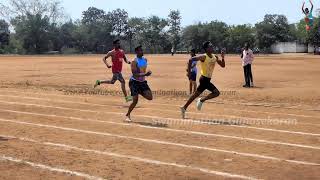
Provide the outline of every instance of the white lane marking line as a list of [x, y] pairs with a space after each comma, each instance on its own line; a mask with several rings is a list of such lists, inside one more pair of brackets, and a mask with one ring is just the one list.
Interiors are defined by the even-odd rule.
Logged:
[[[283, 115], [299, 117], [314, 118], [320, 118], [319, 116], [302, 115], [298, 114], [294, 114], [290, 113], [291, 114], [285, 113], [281, 113], [271, 112], [261, 111], [245, 110], [230, 108], [225, 108], [223, 109], [236, 111], [243, 112], [260, 113], [266, 114], [270, 114]], [[33, 98], [21, 96], [14, 96], [4, 95], [0, 95], [1, 96], [9, 97], [26, 98], [38, 100], [44, 100], [53, 101], [49, 99], [39, 98]], [[172, 104], [168, 104], [158, 103], [148, 102], [148, 104], [160, 105], [165, 106], [180, 107], [182, 106]], [[77, 103], [81, 104], [85, 104], [90, 105], [88, 104], [99, 106], [108, 106], [106, 105], [91, 103], [87, 103], [77, 102]], [[70, 103], [74, 103], [76, 102], [69, 101], [62, 101], [61, 102]], [[51, 96], [65, 97], [67, 96], [59, 95], [53, 95]], [[198, 114], [200, 113], [188, 112], [186, 113], [193, 114]], [[34, 94], [38, 94], [36, 93], [31, 93]], [[118, 101], [114, 101], [112, 102], [116, 102]], [[207, 115], [205, 114], [204, 114], [202, 115]], [[223, 116], [225, 116], [224, 114]]]
[[253, 127], [247, 126], [240, 126], [244, 128], [253, 129], [267, 131], [275, 132], [284, 133], [294, 134], [306, 136], [320, 136], [320, 134], [313, 133], [309, 133], [296, 131], [280, 130], [276, 129], [264, 128]]
[[[266, 128], [261, 128], [248, 126], [236, 125], [227, 125], [227, 126], [239, 128], [253, 129], [257, 130], [268, 131], [284, 133], [295, 134], [306, 136], [320, 136], [320, 134], [310, 133], [302, 132], [290, 131], [286, 130], [282, 130]], [[214, 122], [227, 122], [230, 120], [220, 119], [213, 119], [209, 121], [193, 120], [184, 120], [187, 122], [193, 122], [196, 124], [210, 124], [208, 125], [216, 124], [221, 125], [221, 123], [211, 123]], [[138, 117], [143, 117], [153, 119], [161, 119], [171, 121], [182, 121], [179, 119], [164, 118], [156, 116], [140, 115], [135, 115]], [[178, 122], [175, 123], [179, 124]]]
[[[91, 119], [85, 119], [76, 117], [68, 116], [61, 116], [53, 114], [47, 114], [35, 113], [23, 111], [19, 111], [4, 109], [0, 109], [0, 112], [6, 112], [20, 114], [34, 115], [38, 116], [51, 117], [55, 117], [66, 118], [84, 121], [89, 121], [87, 120], [99, 122], [110, 123], [114, 124], [115, 123], [119, 125], [130, 125], [132, 124], [124, 123], [119, 123], [111, 121], [102, 121]], [[320, 134], [307, 133], [303, 132], [289, 131], [283, 130], [269, 129], [265, 128], [261, 128], [245, 126], [234, 126], [234, 127], [243, 128], [256, 129], [260, 130], [276, 132], [292, 134], [298, 135], [309, 136], [320, 136]], [[165, 128], [151, 127], [149, 126], [137, 125], [135, 126], [140, 126], [146, 128], [155, 128], [165, 130], [170, 130], [171, 132], [171, 129]], [[180, 131], [187, 132], [195, 132], [193, 131], [182, 130]], [[229, 125], [231, 126], [233, 127], [233, 125]], [[111, 113], [113, 112], [108, 112]], [[173, 128], [172, 130], [174, 130]], [[202, 133], [201, 131], [200, 133]], [[154, 116], [153, 117], [154, 119]]]
[[[32, 113], [9, 110], [5, 112], [10, 112], [24, 114], [39, 116], [50, 117], [62, 118], [88, 122], [89, 121], [103, 123], [119, 125], [124, 126], [135, 126], [144, 128], [149, 129], [156, 129], [166, 131], [177, 132], [189, 134], [193, 134], [203, 136], [215, 136], [215, 134], [204, 133], [200, 132], [182, 130], [170, 129], [154, 127], [145, 126], [141, 125], [137, 125], [125, 123], [120, 123], [109, 121], [104, 121], [88, 119], [85, 119], [73, 117], [64, 116], [52, 115], [40, 114], [36, 113]], [[268, 156], [256, 154], [244, 153], [219, 149], [215, 149], [211, 148], [213, 152], [214, 151], [228, 153], [232, 154], [236, 154], [240, 156], [244, 156], [258, 158], [273, 160], [290, 162], [291, 163], [309, 165], [320, 165], [320, 164], [310, 162], [298, 161], [288, 160], [275, 157]], [[0, 110], [0, 111], [4, 111], [2, 110]]]
[[[256, 104], [261, 105], [265, 107], [274, 107], [271, 103], [271, 105], [264, 105], [260, 103], [247, 103], [243, 102], [239, 103], [230, 101], [222, 102], [215, 101], [211, 101], [208, 103], [223, 104], [240, 105], [247, 106], [251, 106], [247, 104], [251, 104], [255, 105]], [[67, 95], [53, 94], [45, 94], [47, 97], [47, 95], [59, 97], [72, 97]], [[281, 107], [284, 109], [298, 109], [292, 107], [298, 107], [302, 105], [295, 105], [291, 107]], [[18, 93], [22, 93], [19, 91], [9, 91], [1, 90], [4, 92], [9, 92], [9, 93], [13, 92]], [[30, 94], [43, 95], [42, 93], [28, 92], [26, 92]], [[276, 102], [275, 107], [280, 107], [279, 103], [277, 103]], [[164, 105], [169, 105], [167, 104], [155, 103], [153, 104]], [[172, 105], [170, 106], [174, 106], [178, 107], [177, 105]], [[79, 98], [79, 96], [73, 96]], [[288, 103], [285, 103], [285, 105], [288, 105]], [[24, 91], [23, 93], [25, 93]], [[232, 109], [231, 107], [230, 109]], [[268, 111], [267, 113], [269, 113]]]
[[90, 134], [113, 137], [125, 139], [129, 139], [150, 143], [161, 144], [166, 145], [177, 146], [192, 149], [199, 149], [203, 150], [220, 152], [229, 153], [238, 153], [239, 155], [251, 157], [261, 158], [273, 160], [284, 161], [294, 163], [296, 163], [308, 165], [314, 165], [318, 163], [316, 163], [300, 161], [295, 161], [279, 159], [279, 158], [265, 156], [246, 153], [241, 153], [233, 151], [229, 151], [211, 148], [206, 147], [189, 145], [177, 143], [175, 143], [163, 141], [151, 139], [138, 138], [129, 136], [118, 135], [116, 134], [98, 132], [85, 130], [70, 128], [56, 126], [39, 124], [20, 121], [8, 120], [4, 119], [0, 119], [0, 121], [18, 124], [22, 124], [32, 126], [44, 127], [46, 128], [57, 129], [66, 131], [70, 131], [89, 134]]
[[[39, 100], [53, 102], [58, 102], [65, 103], [74, 104], [74, 102], [62, 100], [55, 100], [40, 98], [27, 97], [15, 96], [5, 96], [8, 97], [21, 98], [26, 99]], [[77, 102], [77, 104], [88, 105], [104, 107], [109, 107], [113, 105], [104, 105], [100, 104], [90, 103]], [[237, 118], [240, 118], [239, 116], [220, 115], [219, 115], [211, 115], [214, 116]], [[177, 113], [180, 111], [166, 110], [160, 110], [161, 111], [173, 112]], [[201, 113], [196, 113], [190, 112], [189, 114], [205, 115], [207, 114]], [[264, 119], [248, 118], [246, 119], [250, 120], [262, 120]], [[143, 109], [154, 110], [158, 110], [160, 109], [148, 108], [144, 108]], [[190, 122], [189, 120], [177, 119], [180, 121]], [[165, 118], [168, 119], [174, 119], [172, 118]], [[0, 102], [4, 102], [5, 101], [0, 101]], [[220, 124], [218, 123], [213, 123], [216, 124]], [[196, 121], [199, 122], [201, 121]], [[1, 94], [0, 96], [2, 96]]]
[[[13, 102], [5, 101], [1, 101], [0, 99], [0, 103], [11, 104], [16, 105], [33, 106], [39, 107], [52, 108], [65, 110], [69, 110], [78, 111], [85, 112], [100, 113], [104, 113], [102, 112], [90, 110], [77, 109], [75, 108], [61, 107], [55, 106], [43, 105], [28, 103]], [[113, 112], [112, 114], [124, 115], [124, 113], [117, 113]]]
[[80, 177], [81, 177], [92, 180], [103, 180], [103, 178], [93, 176], [79, 172], [73, 171], [68, 170], [59, 168], [51, 167], [46, 165], [40, 164], [35, 163], [19, 159], [18, 159], [4, 155], [1, 155], [0, 158], [0, 160], [5, 161], [9, 161], [11, 162], [25, 164], [30, 166], [34, 168], [37, 168], [50, 171], [52, 172], [56, 172], [61, 173], [73, 175]]
[[[83, 112], [100, 113], [111, 114], [124, 116], [124, 113], [111, 112], [107, 111], [96, 111], [79, 109], [63, 107], [34, 104], [26, 103], [15, 102], [3, 101], [0, 100], [0, 103], [11, 104], [17, 105], [32, 106], [50, 108], [61, 109], [66, 110], [79, 111]], [[154, 119], [158, 119], [165, 120], [173, 122], [179, 122], [181, 125], [181, 122], [199, 124], [207, 124], [214, 125], [212, 124], [222, 125], [219, 123], [214, 123], [217, 122], [227, 122], [230, 120], [220, 119], [213, 119], [209, 122], [196, 120], [174, 119], [176, 118], [166, 118], [155, 116], [140, 115], [136, 115], [137, 117], [141, 117]], [[255, 129], [257, 130], [270, 131], [284, 133], [298, 134], [303, 135], [316, 136], [320, 136], [320, 134], [302, 132], [298, 132], [292, 131], [273, 129], [267, 128], [262, 128], [246, 126], [231, 125], [227, 125], [229, 126], [239, 128]], [[301, 124], [307, 124], [305, 123], [298, 123]], [[310, 124], [313, 125], [315, 124]]]
[[[124, 126], [135, 126], [150, 129], [157, 129], [167, 131], [177, 132], [194, 134], [198, 135], [209, 136], [214, 134], [209, 134], [205, 133], [190, 131], [178, 130], [161, 128], [155, 127], [151, 127], [140, 125], [134, 125], [126, 123], [121, 123], [106, 121], [102, 121], [96, 120], [86, 119], [71, 117], [62, 116], [50, 115], [46, 115], [34, 113], [24, 113], [26, 114], [43, 116], [52, 117], [62, 118], [66, 118], [75, 120], [80, 121], [90, 121], [102, 123], [114, 124]], [[274, 157], [256, 154], [247, 153], [243, 153], [234, 151], [230, 151], [221, 149], [209, 148], [203, 147], [206, 148], [205, 150], [220, 152], [231, 154], [235, 154], [240, 156], [251, 157], [255, 158], [272, 160], [279, 161], [283, 161], [296, 164], [309, 165], [320, 165], [320, 164], [310, 162], [300, 161], [296, 161], [290, 160]], [[16, 138], [14, 137], [7, 136], [5, 137], [12, 138]]]
[[92, 153], [96, 154], [103, 155], [120, 158], [135, 160], [136, 161], [146, 163], [160, 165], [178, 167], [178, 168], [194, 170], [203, 172], [208, 174], [212, 174], [216, 175], [230, 178], [251, 179], [257, 179], [255, 178], [242, 175], [232, 174], [224, 172], [221, 172], [203, 168], [192, 166], [161, 161], [143, 158], [135, 156], [128, 155], [124, 155], [116, 153], [109, 152], [96, 150], [88, 149], [81, 148], [69, 145], [57, 143], [46, 142], [42, 142], [35, 140], [27, 138], [20, 138], [11, 136], [1, 135], [0, 136], [9, 138], [18, 139], [21, 141], [30, 142], [44, 145], [49, 146], [57, 147], [66, 150], [75, 150], [79, 151]]
[[[318, 116], [304, 115], [288, 113], [279, 113], [275, 112], [259, 111], [249, 110], [245, 110], [230, 108], [222, 108], [225, 110], [229, 110], [241, 112], [259, 113], [266, 114], [283, 115], [290, 116], [298, 117], [313, 118], [319, 118], [320, 120], [320, 117]], [[148, 102], [148, 104], [161, 105], [166, 106], [181, 107], [180, 105], [167, 104], [157, 103]], [[190, 112], [188, 113], [193, 114], [194, 114], [196, 113]]]
[[[298, 114], [286, 113], [280, 113], [274, 112], [260, 111], [248, 110], [244, 110], [232, 108], [224, 108], [222, 109], [229, 110], [243, 112], [259, 113], [268, 114], [282, 115], [293, 116], [299, 117], [314, 118], [319, 118], [320, 120], [320, 117], [318, 116], [302, 115]], [[148, 102], [148, 104], [160, 105], [164, 106], [181, 107], [182, 105], [166, 104], [162, 103], [158, 103]], [[188, 113], [192, 113], [194, 112], [190, 112]]]
[[[273, 144], [289, 146], [296, 147], [305, 148], [316, 149], [320, 149], [320, 147], [309, 146], [297, 144], [288, 143], [273, 141], [263, 140], [250, 138], [246, 138], [234, 136], [231, 136], [219, 134], [211, 134], [211, 136], [221, 137], [226, 138], [236, 139], [245, 140], [256, 142], [258, 142], [266, 144]], [[79, 111], [89, 112], [93, 112], [95, 111], [85, 110], [76, 110]], [[150, 116], [137, 115], [137, 116], [142, 117], [146, 117], [150, 118]], [[119, 114], [119, 113], [105, 112], [103, 113], [114, 114]], [[56, 109], [66, 109], [70, 110], [70, 108], [62, 108], [60, 107]], [[42, 107], [42, 105], [35, 105], [33, 104], [31, 105], [38, 106]], [[156, 116], [152, 118], [161, 118]], [[44, 106], [47, 107], [52, 107], [50, 106]], [[124, 115], [122, 114], [120, 112], [120, 115]], [[28, 105], [30, 105], [29, 103]], [[206, 134], [205, 132], [204, 134]]]

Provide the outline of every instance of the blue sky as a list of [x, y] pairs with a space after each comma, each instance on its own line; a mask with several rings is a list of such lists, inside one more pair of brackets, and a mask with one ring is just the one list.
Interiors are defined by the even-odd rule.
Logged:
[[[89, 7], [92, 6], [105, 10], [107, 12], [119, 8], [125, 9], [129, 14], [130, 17], [147, 17], [151, 15], [157, 15], [161, 17], [166, 17], [171, 9], [180, 9], [182, 16], [182, 25], [185, 26], [201, 21], [202, 22], [210, 21], [215, 19], [223, 21], [229, 24], [244, 24], [248, 23], [253, 24], [263, 19], [264, 15], [268, 13], [277, 14], [283, 14], [287, 16], [290, 23], [296, 22], [303, 17], [301, 10], [302, 0], [76, 0], [62, 0], [63, 5], [67, 14], [73, 19], [81, 18], [81, 13]], [[320, 8], [320, 0], [314, 0], [315, 9]], [[310, 6], [308, 2], [307, 6]]]

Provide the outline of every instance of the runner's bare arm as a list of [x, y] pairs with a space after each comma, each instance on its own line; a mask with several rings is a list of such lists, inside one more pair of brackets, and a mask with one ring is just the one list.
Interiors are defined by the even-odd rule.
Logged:
[[[191, 69], [196, 67], [198, 65], [194, 64], [192, 66], [191, 64]], [[192, 62], [191, 61], [191, 63], [192, 63]]]
[[[152, 71], [151, 70], [147, 70], [149, 71], [144, 75], [147, 76], [151, 76], [152, 75]], [[146, 61], [148, 62], [147, 58]]]
[[254, 55], [253, 51], [250, 51], [250, 59], [251, 57], [253, 61], [254, 59]]
[[195, 59], [193, 60], [204, 62], [206, 57], [205, 55], [200, 55], [192, 58]]
[[314, 5], [313, 6], [312, 0], [309, 0], [311, 5], [311, 8], [310, 13], [312, 13]]
[[194, 68], [192, 66], [192, 62], [193, 58], [192, 58], [188, 61], [187, 74], [188, 72], [187, 76], [189, 77], [191, 73], [191, 69]]
[[109, 68], [113, 67], [109, 65], [107, 61], [108, 58], [112, 56], [112, 52], [108, 52], [107, 54], [103, 59], [103, 61], [108, 68]]
[[125, 54], [124, 56], [124, 60], [127, 64], [131, 64], [131, 63], [127, 58]]
[[217, 63], [223, 68], [225, 68], [225, 58], [224, 60], [225, 56], [225, 54], [222, 50], [221, 55], [222, 59], [220, 60], [218, 56], [216, 56], [217, 60]]
[[305, 15], [306, 13], [304, 9], [305, 2], [304, 1], [302, 7], [302, 11]]

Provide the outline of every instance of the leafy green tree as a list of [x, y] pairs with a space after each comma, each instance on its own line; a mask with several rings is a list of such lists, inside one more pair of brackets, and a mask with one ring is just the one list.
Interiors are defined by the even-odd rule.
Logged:
[[250, 25], [238, 25], [236, 26], [231, 26], [228, 31], [227, 46], [228, 52], [234, 52], [238, 53], [242, 47], [244, 47], [245, 42], [246, 43], [250, 43], [253, 47], [255, 40], [254, 28]]
[[84, 11], [81, 23], [79, 23], [73, 34], [73, 39], [75, 39], [75, 47], [82, 53], [89, 51], [90, 52], [104, 53], [106, 50], [111, 49], [113, 36], [111, 34], [113, 30], [111, 25], [108, 20], [108, 15], [102, 10], [92, 7], [88, 8], [88, 10]]
[[181, 26], [181, 22], [182, 16], [181, 18], [180, 11], [178, 10], [171, 10], [167, 22], [168, 20], [169, 29], [168, 33], [172, 42], [172, 47], [175, 49], [177, 49], [177, 45], [179, 44], [180, 38]]
[[213, 21], [208, 24], [205, 25], [204, 28], [205, 33], [208, 34], [208, 40], [209, 40], [217, 47], [225, 47], [226, 43], [226, 39], [228, 35], [228, 26], [226, 23], [218, 21]]
[[257, 36], [257, 43], [260, 48], [270, 48], [272, 44], [276, 43], [277, 42], [285, 42], [294, 40], [293, 36], [290, 32], [290, 26], [287, 19], [284, 15], [265, 15], [264, 20], [261, 22], [256, 24]]
[[28, 14], [25, 16], [21, 16], [16, 18], [11, 22], [15, 28], [16, 34], [18, 38], [22, 43], [27, 52], [34, 54], [35, 53], [41, 53], [45, 52], [49, 50], [48, 43], [49, 45], [49, 28], [50, 24], [49, 19], [47, 16], [42, 17], [42, 16], [43, 15], [39, 14], [34, 15]]
[[89, 25], [96, 25], [98, 23], [103, 23], [107, 21], [107, 17], [105, 11], [94, 7], [89, 7], [87, 10], [82, 13], [82, 21], [81, 19], [82, 24]]
[[225, 23], [217, 21], [211, 21], [213, 22], [203, 24], [201, 23], [194, 25], [187, 26], [183, 31], [182, 38], [184, 41], [184, 46], [189, 49], [191, 48], [195, 48], [201, 51], [203, 42], [210, 40], [215, 46], [220, 48], [225, 47], [227, 43], [228, 31], [228, 27]]
[[107, 16], [108, 22], [112, 25], [112, 29], [115, 35], [119, 37], [124, 35], [127, 29], [128, 23], [128, 14], [125, 10], [121, 9], [117, 9], [108, 13]]
[[2, 49], [9, 44], [9, 35], [10, 37], [9, 24], [4, 20], [0, 20], [0, 49]]
[[301, 43], [307, 43], [307, 39], [308, 33], [306, 29], [306, 24], [304, 19], [300, 20], [296, 25], [296, 29], [295, 33], [297, 40]]
[[153, 53], [159, 53], [160, 51], [162, 38], [166, 37], [165, 36], [165, 28], [167, 25], [167, 21], [164, 19], [157, 16], [150, 16], [146, 21], [146, 28], [143, 32], [142, 35], [144, 39], [144, 44], [146, 44], [146, 47], [150, 47], [149, 50]]
[[70, 21], [65, 23], [60, 27], [59, 36], [62, 42], [63, 46], [69, 48], [73, 48], [74, 46], [75, 39], [72, 37], [72, 33], [76, 30], [77, 27], [72, 21], [71, 19]]
[[61, 6], [61, 2], [57, 0], [7, 0], [8, 4], [6, 5], [2, 3], [1, 4], [0, 14], [7, 14], [6, 18], [10, 19], [10, 22], [14, 29], [15, 33], [15, 41], [20, 41], [20, 43], [15, 43], [21, 45], [25, 49], [27, 53], [43, 53], [49, 50], [54, 49], [52, 50], [58, 49], [58, 36], [59, 32], [58, 21], [62, 19], [63, 13], [63, 9]]
[[0, 14], [11, 20], [16, 18], [17, 17], [25, 17], [29, 15], [40, 15], [44, 17], [48, 18], [51, 23], [56, 23], [62, 19], [64, 14], [62, 6], [60, 0], [7, 0], [8, 4], [0, 3]]
[[144, 28], [146, 27], [146, 23], [144, 19], [143, 18], [139, 18], [133, 17], [128, 20], [128, 25], [125, 33], [126, 39], [129, 43], [129, 46], [130, 52], [133, 52], [133, 49], [134, 41], [136, 41], [136, 44], [142, 44], [143, 41], [139, 41], [139, 36], [141, 36]]
[[319, 28], [320, 24], [320, 16], [319, 18], [315, 18], [314, 21], [315, 21], [314, 25], [311, 30], [307, 33], [307, 42], [311, 44], [316, 46], [320, 46], [320, 26]]
[[185, 48], [190, 49], [194, 48], [198, 50], [202, 50], [201, 49], [203, 41], [202, 37], [200, 33], [202, 28], [202, 24], [198, 23], [200, 24], [194, 25], [190, 25], [186, 27], [182, 30], [182, 44]]

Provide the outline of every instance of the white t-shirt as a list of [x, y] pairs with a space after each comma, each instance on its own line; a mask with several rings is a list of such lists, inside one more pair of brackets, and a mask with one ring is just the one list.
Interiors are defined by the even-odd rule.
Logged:
[[253, 51], [250, 49], [248, 50], [244, 50], [243, 52], [242, 65], [245, 66], [249, 64], [253, 64], [252, 63], [254, 59]]

